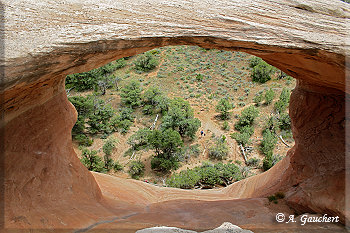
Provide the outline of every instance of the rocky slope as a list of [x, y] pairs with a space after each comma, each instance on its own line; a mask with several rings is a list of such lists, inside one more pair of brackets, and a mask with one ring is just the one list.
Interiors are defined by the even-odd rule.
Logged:
[[[339, 216], [343, 224], [346, 218], [345, 171], [350, 166], [345, 159], [345, 128], [350, 125], [345, 113], [346, 85], [349, 81], [349, 66], [345, 66], [346, 55], [350, 53], [347, 36], [350, 12], [349, 5], [340, 1], [297, 0], [239, 1], [165, 1], [97, 1], [91, 0], [81, 3], [75, 0], [66, 2], [49, 0], [31, 2], [19, 1], [4, 1], [5, 17], [5, 46], [1, 64], [5, 68], [1, 83], [2, 109], [5, 113], [1, 126], [4, 149], [0, 170], [4, 173], [5, 228], [10, 229], [17, 228], [83, 230], [112, 228], [132, 232], [136, 229], [158, 225], [171, 225], [196, 230], [213, 229], [225, 221], [252, 229], [260, 228], [282, 228], [274, 223], [273, 216], [280, 211], [292, 213], [287, 204], [299, 212], [313, 212]], [[132, 182], [90, 173], [81, 165], [72, 148], [70, 131], [76, 118], [76, 113], [65, 94], [63, 78], [68, 74], [86, 71], [121, 57], [133, 55], [156, 47], [177, 44], [198, 45], [202, 47], [244, 51], [258, 56], [296, 78], [299, 82], [292, 94], [290, 108], [295, 144], [284, 160], [265, 173], [245, 180], [218, 191], [205, 192], [158, 189], [143, 183], [135, 186]], [[278, 207], [268, 205], [265, 197], [277, 191], [286, 192], [285, 202]]]

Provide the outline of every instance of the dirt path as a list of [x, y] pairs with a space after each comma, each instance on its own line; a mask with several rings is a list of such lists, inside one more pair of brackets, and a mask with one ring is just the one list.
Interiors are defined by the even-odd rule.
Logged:
[[201, 147], [206, 149], [205, 154], [207, 154], [208, 144], [208, 142], [212, 134], [209, 134], [209, 131], [217, 136], [225, 135], [226, 136], [226, 140], [228, 144], [229, 149], [229, 153], [227, 159], [228, 160], [233, 160], [233, 161], [242, 159], [239, 152], [239, 149], [235, 140], [230, 137], [230, 131], [224, 131], [215, 121], [215, 115], [204, 114], [202, 115], [195, 116], [197, 117], [201, 120], [202, 124], [201, 128], [199, 129], [203, 129], [206, 134], [206, 136], [201, 138], [199, 135], [198, 142], [203, 146]]

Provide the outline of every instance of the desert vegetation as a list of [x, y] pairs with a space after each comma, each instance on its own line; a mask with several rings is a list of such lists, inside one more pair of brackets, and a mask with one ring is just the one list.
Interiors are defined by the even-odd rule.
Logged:
[[69, 101], [74, 105], [78, 113], [78, 119], [72, 130], [72, 138], [75, 146], [75, 150], [82, 162], [89, 170], [127, 178], [141, 179], [156, 185], [188, 189], [195, 188], [212, 188], [226, 186], [232, 183], [267, 170], [277, 163], [294, 143], [291, 131], [291, 123], [288, 112], [290, 94], [295, 85], [294, 79], [259, 58], [245, 53], [203, 49], [195, 46], [170, 46], [152, 50], [136, 56], [119, 59], [99, 68], [84, 73], [68, 75], [66, 79], [66, 88]]

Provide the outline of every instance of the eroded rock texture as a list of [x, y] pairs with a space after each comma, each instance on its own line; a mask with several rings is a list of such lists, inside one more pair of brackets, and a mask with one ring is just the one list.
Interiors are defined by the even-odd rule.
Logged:
[[[4, 1], [5, 15], [5, 52], [0, 61], [5, 68], [5, 77], [1, 78], [2, 110], [6, 113], [1, 125], [5, 150], [4, 161], [1, 165], [5, 174], [5, 228], [10, 229], [79, 229], [86, 231], [93, 229], [117, 229], [121, 232], [132, 232], [138, 229], [160, 225], [176, 226], [197, 231], [215, 228], [225, 221], [254, 230], [263, 228], [280, 229], [287, 226], [276, 225], [274, 219], [275, 213], [311, 212], [339, 216], [344, 224], [348, 210], [345, 206], [345, 173], [349, 166], [345, 159], [345, 128], [349, 123], [345, 113], [346, 85], [349, 81], [349, 67], [345, 63], [349, 48], [347, 37], [350, 14], [349, 5], [340, 1], [267, 0], [207, 1], [197, 0], [161, 1], [153, 0], [145, 2], [140, 0], [124, 1], [90, 0], [82, 2], [77, 0], [66, 1], [44, 0], [30, 2], [22, 0]], [[198, 45], [207, 48], [244, 51], [261, 57], [299, 80], [297, 88], [293, 91], [290, 109], [296, 143], [286, 158], [266, 173], [247, 179], [220, 190], [200, 191], [196, 190], [188, 191], [155, 187], [141, 182], [124, 180], [100, 174], [91, 174], [81, 165], [72, 148], [70, 132], [76, 118], [76, 112], [67, 99], [64, 88], [64, 77], [68, 74], [90, 70], [121, 57], [133, 55], [156, 47], [177, 44]], [[278, 207], [269, 205], [265, 197], [277, 191], [285, 191], [287, 200]]]

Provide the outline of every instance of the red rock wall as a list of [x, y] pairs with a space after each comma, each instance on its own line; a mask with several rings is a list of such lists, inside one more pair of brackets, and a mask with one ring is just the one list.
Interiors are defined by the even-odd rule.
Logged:
[[[14, 224], [19, 227], [22, 226], [29, 226], [28, 223], [40, 222], [40, 218], [46, 219], [48, 215], [55, 214], [55, 209], [62, 207], [69, 209], [74, 206], [67, 206], [67, 203], [75, 203], [75, 207], [82, 203], [97, 202], [101, 197], [101, 193], [95, 180], [91, 174], [81, 163], [75, 154], [72, 146], [71, 135], [71, 130], [76, 120], [77, 114], [73, 106], [68, 100], [64, 88], [64, 83], [62, 79], [58, 84], [58, 90], [53, 97], [46, 102], [33, 108], [18, 116], [6, 124], [5, 129], [5, 202], [6, 222]], [[43, 93], [33, 91], [25, 93], [32, 96], [32, 104], [38, 101], [35, 96], [39, 97]], [[29, 86], [27, 90], [31, 90]]]
[[[341, 92], [330, 89], [317, 89], [313, 88], [309, 85], [299, 83], [297, 87], [293, 92], [291, 96], [290, 109], [290, 116], [292, 120], [293, 130], [293, 134], [295, 141], [294, 151], [290, 158], [290, 163], [292, 186], [289, 190], [288, 195], [288, 201], [293, 207], [302, 212], [312, 211], [319, 213], [328, 213], [332, 215], [339, 215], [344, 223], [345, 193], [345, 128], [349, 121], [345, 116], [345, 94]], [[347, 94], [346, 98], [350, 98]]]

